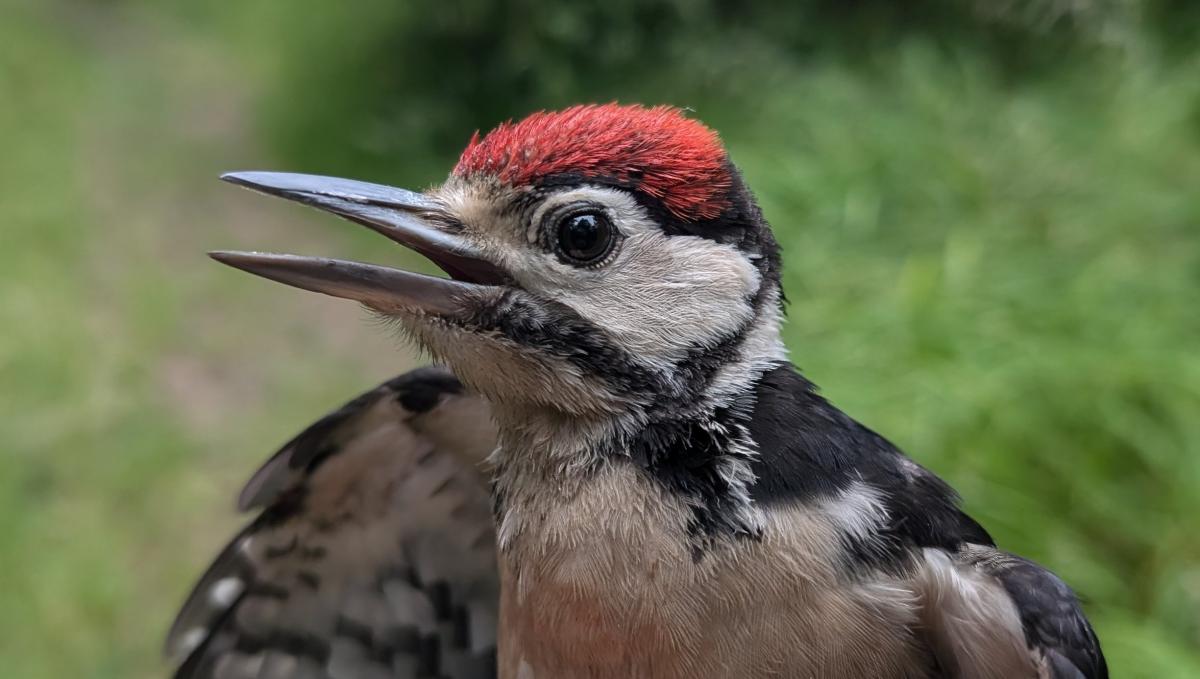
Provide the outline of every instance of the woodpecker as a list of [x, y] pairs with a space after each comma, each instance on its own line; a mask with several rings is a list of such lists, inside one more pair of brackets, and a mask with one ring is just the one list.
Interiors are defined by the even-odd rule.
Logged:
[[1070, 587], [1042, 566], [999, 549], [984, 528], [961, 510], [954, 490], [882, 437], [831, 405], [789, 361], [781, 335], [781, 248], [716, 133], [676, 108], [607, 104], [536, 113], [473, 138], [445, 183], [424, 193], [349, 180], [287, 173], [239, 172], [223, 176], [229, 182], [335, 213], [421, 253], [449, 275], [440, 278], [359, 262], [276, 254], [213, 252], [217, 261], [285, 284], [361, 302], [439, 363], [385, 382], [316, 422], [281, 448], [246, 485], [238, 506], [260, 512], [211, 565], [180, 613], [166, 643], [180, 677], [424, 677], [534, 679], [800, 677], [811, 678], [1104, 678], [1108, 671], [1098, 641]]

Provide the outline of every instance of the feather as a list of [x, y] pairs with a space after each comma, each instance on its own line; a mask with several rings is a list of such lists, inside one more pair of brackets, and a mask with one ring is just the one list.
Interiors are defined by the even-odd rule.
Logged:
[[202, 679], [423, 677], [478, 679], [494, 677], [498, 586], [488, 490], [478, 464], [494, 446], [495, 434], [485, 402], [465, 393], [456, 379], [442, 368], [422, 368], [382, 384], [322, 418], [284, 445], [248, 482], [239, 499], [241, 509], [261, 508], [261, 513], [230, 542], [196, 584], [167, 636], [166, 651], [177, 663], [176, 677]]

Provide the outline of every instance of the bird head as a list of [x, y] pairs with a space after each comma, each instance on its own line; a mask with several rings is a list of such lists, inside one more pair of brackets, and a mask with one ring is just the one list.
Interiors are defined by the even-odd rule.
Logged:
[[422, 193], [344, 179], [270, 172], [241, 172], [224, 175], [229, 182], [317, 207], [368, 227], [430, 259], [450, 276], [442, 278], [357, 262], [287, 255], [223, 252], [211, 253], [220, 262], [293, 286], [358, 301], [395, 322], [410, 337], [503, 409], [536, 410], [556, 416], [603, 419], [622, 413], [701, 407], [736, 391], [737, 383], [757, 367], [783, 358], [778, 333], [780, 297], [778, 247], [755, 202], [713, 131], [674, 108], [607, 104], [538, 113], [473, 137], [445, 184]]

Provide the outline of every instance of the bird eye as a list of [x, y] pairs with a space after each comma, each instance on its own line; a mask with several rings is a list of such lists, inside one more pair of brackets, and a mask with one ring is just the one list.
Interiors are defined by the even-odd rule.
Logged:
[[567, 215], [558, 222], [557, 237], [557, 248], [560, 254], [571, 263], [580, 264], [593, 264], [601, 260], [611, 253], [615, 240], [615, 230], [606, 215], [600, 211], [588, 210]]

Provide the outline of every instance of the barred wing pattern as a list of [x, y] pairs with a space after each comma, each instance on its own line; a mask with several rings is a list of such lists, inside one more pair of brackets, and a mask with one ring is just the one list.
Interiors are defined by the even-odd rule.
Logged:
[[331, 679], [417, 678], [480, 679], [495, 677], [495, 650], [499, 590], [487, 481], [480, 467], [496, 441], [486, 402], [464, 392], [458, 381], [441, 367], [427, 367], [402, 375], [356, 398], [310, 426], [282, 448], [250, 479], [239, 500], [240, 510], [261, 509], [261, 513], [231, 541], [196, 585], [167, 636], [167, 653], [177, 661], [176, 679], [242, 679], [288, 677]]

